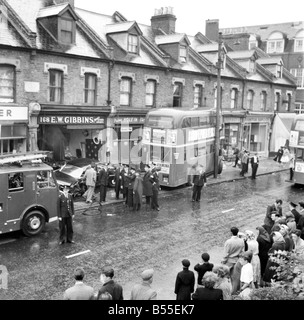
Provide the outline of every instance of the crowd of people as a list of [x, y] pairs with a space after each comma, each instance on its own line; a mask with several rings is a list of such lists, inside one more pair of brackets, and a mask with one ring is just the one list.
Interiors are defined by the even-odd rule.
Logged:
[[[250, 299], [250, 294], [254, 288], [269, 287], [273, 281], [278, 281], [275, 269], [279, 264], [270, 257], [279, 250], [290, 252], [296, 257], [304, 255], [304, 202], [299, 202], [298, 206], [293, 202], [289, 202], [289, 210], [283, 213], [282, 206], [283, 202], [280, 198], [267, 207], [263, 224], [257, 227], [255, 231], [249, 230], [242, 232], [236, 227], [231, 227], [231, 237], [225, 241], [223, 257], [219, 264], [210, 263], [210, 255], [205, 251], [201, 256], [201, 261], [194, 266], [194, 271], [189, 270], [190, 262], [187, 258], [182, 260], [182, 270], [176, 276], [174, 291], [177, 300], [232, 300], [235, 295], [245, 299]], [[74, 275], [76, 282], [74, 286], [66, 290], [64, 294], [64, 299], [71, 300], [124, 300], [122, 285], [113, 280], [115, 270], [110, 266], [104, 266], [101, 271], [100, 281], [102, 285], [98, 292], [94, 292], [93, 288], [84, 284], [84, 269], [76, 268]], [[154, 269], [148, 269], [141, 273], [142, 282], [133, 286], [130, 296], [130, 300], [157, 300], [157, 291], [152, 288]]]

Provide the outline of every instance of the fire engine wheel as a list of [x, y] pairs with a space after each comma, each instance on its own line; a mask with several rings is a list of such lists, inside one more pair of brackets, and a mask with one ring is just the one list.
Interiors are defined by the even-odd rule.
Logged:
[[112, 188], [116, 187], [115, 186], [115, 182], [114, 177], [112, 179], [111, 177], [108, 181], [108, 186]]
[[22, 228], [23, 233], [27, 236], [33, 236], [38, 234], [44, 229], [45, 223], [45, 217], [43, 213], [39, 211], [35, 210], [28, 213], [27, 213], [23, 219]]

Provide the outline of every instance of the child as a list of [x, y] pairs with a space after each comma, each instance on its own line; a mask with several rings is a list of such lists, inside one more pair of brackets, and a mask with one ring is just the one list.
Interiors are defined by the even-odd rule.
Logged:
[[207, 271], [212, 271], [214, 265], [211, 263], [209, 263], [209, 261], [210, 257], [208, 253], [204, 253], [201, 255], [202, 261], [202, 262], [197, 264], [194, 266], [194, 270], [198, 272], [197, 285], [198, 287], [202, 286], [202, 279], [204, 275]]

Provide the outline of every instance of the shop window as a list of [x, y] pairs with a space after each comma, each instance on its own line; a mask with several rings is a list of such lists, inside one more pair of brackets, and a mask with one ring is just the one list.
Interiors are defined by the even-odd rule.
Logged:
[[96, 103], [96, 90], [97, 78], [96, 74], [86, 73], [85, 74], [85, 78], [84, 97], [84, 103], [95, 105]]
[[63, 88], [63, 72], [60, 70], [53, 69], [49, 69], [49, 84], [48, 91], [49, 89], [48, 101], [51, 102], [55, 102], [60, 103], [62, 102]]
[[9, 192], [13, 192], [20, 191], [24, 189], [24, 184], [23, 173], [21, 172], [17, 172], [19, 173], [9, 173], [8, 176], [8, 180]]
[[201, 85], [195, 85], [194, 90], [194, 108], [198, 108], [202, 107], [203, 95], [203, 86]]
[[236, 109], [237, 107], [238, 91], [236, 88], [233, 88], [231, 91], [231, 109]]
[[131, 78], [122, 77], [120, 83], [120, 105], [123, 106], [130, 106], [131, 104], [131, 96], [132, 86], [132, 82]]
[[6, 65], [0, 65], [0, 102], [11, 103], [15, 102], [15, 68], [14, 66]]
[[247, 108], [251, 110], [253, 109], [253, 102], [254, 94], [253, 90], [248, 90], [247, 95]]
[[146, 97], [145, 101], [146, 107], [155, 107], [156, 105], [156, 81], [154, 80], [148, 80], [146, 83]]
[[181, 107], [182, 105], [182, 83], [176, 82], [174, 83], [173, 92], [173, 107]]

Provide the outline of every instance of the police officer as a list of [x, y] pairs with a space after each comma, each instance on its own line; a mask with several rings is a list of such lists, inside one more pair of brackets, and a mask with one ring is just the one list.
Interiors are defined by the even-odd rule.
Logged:
[[59, 224], [60, 236], [59, 243], [60, 245], [66, 242], [71, 243], [75, 243], [73, 240], [73, 230], [72, 221], [74, 217], [74, 205], [73, 198], [71, 194], [69, 194], [67, 186], [65, 186], [62, 192], [60, 192], [58, 204], [58, 216]]
[[157, 167], [155, 163], [152, 163], [152, 173], [153, 177], [152, 192], [153, 192], [152, 199], [151, 208], [158, 211], [160, 210], [158, 202], [159, 187], [160, 187], [159, 181], [158, 172], [160, 168]]

